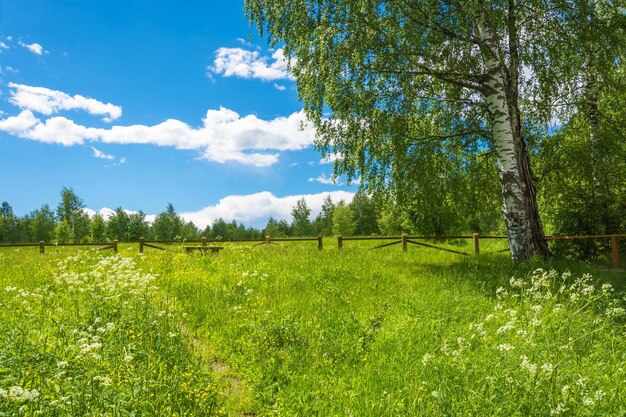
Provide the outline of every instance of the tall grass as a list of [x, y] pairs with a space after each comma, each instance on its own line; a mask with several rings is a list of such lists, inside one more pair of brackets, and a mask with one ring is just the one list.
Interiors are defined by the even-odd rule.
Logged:
[[154, 415], [209, 415], [216, 409], [216, 392], [209, 369], [203, 369], [191, 354], [180, 328], [180, 311], [175, 303], [154, 286], [155, 276], [139, 270], [132, 258], [85, 253], [63, 258], [15, 253], [2, 253], [0, 259], [0, 415], [15, 416], [85, 416]]
[[[325, 251], [317, 251], [311, 242], [254, 247], [229, 243], [221, 254], [191, 254], [151, 251], [140, 257], [135, 246], [120, 246], [121, 257], [90, 253], [69, 257], [63, 253], [27, 256], [12, 252], [0, 252], [0, 341], [0, 414], [12, 415], [116, 415], [314, 415], [327, 416], [494, 415], [625, 415], [626, 332], [622, 289], [625, 275], [584, 264], [536, 261], [512, 266], [505, 253], [467, 257], [411, 246], [406, 254], [398, 246], [369, 251], [370, 243], [348, 242], [340, 252], [325, 240]], [[485, 251], [501, 249], [496, 242], [482, 246]], [[448, 246], [468, 250], [467, 243]]]

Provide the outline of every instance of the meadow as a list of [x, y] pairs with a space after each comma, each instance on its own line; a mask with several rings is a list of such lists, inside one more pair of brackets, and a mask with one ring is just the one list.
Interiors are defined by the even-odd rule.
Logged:
[[512, 266], [506, 253], [468, 257], [411, 246], [406, 254], [398, 246], [369, 251], [366, 243], [351, 242], [340, 252], [329, 239], [321, 252], [310, 242], [255, 247], [229, 243], [220, 254], [185, 254], [173, 246], [171, 252], [148, 251], [140, 256], [135, 245], [120, 244], [120, 253], [83, 251], [72, 248], [47, 249], [43, 256], [34, 248], [0, 250], [0, 416], [208, 416], [298, 416], [459, 416], [615, 416], [626, 415], [626, 325], [625, 272], [608, 270], [604, 265], [539, 260]]

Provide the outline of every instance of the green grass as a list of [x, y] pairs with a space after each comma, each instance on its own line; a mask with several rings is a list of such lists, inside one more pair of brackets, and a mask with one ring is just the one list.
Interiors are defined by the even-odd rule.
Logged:
[[[535, 261], [513, 267], [505, 254], [466, 257], [414, 246], [406, 254], [397, 246], [371, 251], [372, 242], [345, 242], [343, 251], [336, 250], [336, 240], [327, 239], [324, 251], [316, 251], [314, 242], [289, 243], [264, 247], [228, 243], [219, 255], [189, 254], [148, 250], [139, 257], [136, 245], [119, 245], [121, 255], [102, 268], [102, 257], [109, 252], [90, 253], [62, 262], [72, 251], [63, 249], [42, 256], [28, 251], [0, 251], [0, 390], [15, 386], [39, 392], [38, 398], [19, 400], [0, 394], [0, 415], [33, 415], [36, 409], [47, 415], [205, 415], [401, 416], [490, 415], [626, 415], [626, 329], [624, 319], [624, 274], [589, 264]], [[100, 337], [97, 357], [78, 357], [82, 339], [97, 332], [97, 323], [116, 323]], [[481, 241], [481, 252], [500, 249], [504, 242]], [[469, 252], [469, 242], [435, 244]], [[30, 311], [16, 295], [20, 288], [30, 294]], [[50, 405], [63, 396], [70, 396], [72, 407]], [[60, 278], [73, 271], [83, 278]], [[592, 280], [581, 277], [590, 271]], [[68, 362], [61, 371], [57, 363]]]

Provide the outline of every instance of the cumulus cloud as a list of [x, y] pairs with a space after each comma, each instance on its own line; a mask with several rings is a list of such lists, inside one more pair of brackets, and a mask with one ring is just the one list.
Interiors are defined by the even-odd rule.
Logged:
[[19, 40], [18, 44], [23, 47], [27, 49], [34, 54], [41, 56], [42, 55], [48, 52], [38, 43], [27, 44]]
[[338, 183], [335, 181], [337, 180], [332, 177], [327, 177], [325, 173], [322, 173], [321, 175], [315, 178], [308, 178], [308, 182], [318, 182], [322, 184], [331, 185], [343, 185], [342, 183]]
[[225, 48], [223, 47], [216, 50], [213, 65], [208, 68], [211, 72], [222, 75], [226, 77], [233, 77], [259, 79], [269, 81], [285, 79], [294, 79], [287, 69], [287, 62], [284, 55], [283, 49], [277, 49], [272, 53], [271, 57], [263, 56], [257, 51], [251, 51], [240, 48]]
[[[279, 197], [267, 191], [244, 195], [230, 195], [219, 200], [217, 204], [203, 208], [197, 211], [180, 213], [181, 217], [186, 221], [190, 221], [200, 228], [204, 228], [220, 218], [228, 222], [233, 221], [256, 227], [263, 227], [269, 217], [279, 220], [292, 221], [291, 211], [299, 199], [304, 198], [311, 211], [311, 220], [320, 213], [324, 199], [329, 195], [334, 202], [342, 200], [349, 204], [352, 200], [355, 193], [343, 191], [324, 192], [315, 194], [304, 194]], [[89, 207], [82, 210], [91, 218], [99, 213], [106, 221], [114, 214], [115, 210], [105, 207], [97, 211]], [[156, 219], [156, 214], [147, 214], [146, 219], [150, 224]], [[123, 211], [130, 215], [138, 212], [126, 209]]]
[[246, 195], [233, 195], [222, 198], [216, 205], [206, 207], [198, 211], [181, 213], [181, 217], [201, 228], [212, 225], [215, 220], [221, 218], [227, 221], [235, 220], [241, 223], [262, 227], [270, 216], [279, 220], [283, 219], [289, 221], [291, 220], [291, 212], [298, 200], [304, 198], [311, 211], [311, 218], [315, 217], [321, 210], [324, 198], [330, 196], [335, 203], [341, 200], [351, 203], [354, 193], [343, 191], [324, 192], [316, 194], [306, 194], [278, 197], [267, 191]]
[[93, 152], [93, 156], [96, 158], [100, 159], [113, 160], [115, 159], [115, 156], [108, 154], [107, 154], [92, 146], [91, 148]]
[[7, 84], [11, 89], [9, 101], [14, 105], [23, 109], [28, 110], [46, 115], [51, 115], [64, 110], [82, 110], [93, 115], [103, 115], [105, 121], [111, 121], [119, 118], [122, 114], [122, 107], [108, 103], [104, 103], [97, 100], [79, 95], [71, 96], [63, 92], [42, 87], [35, 87], [13, 83]]
[[208, 110], [201, 126], [194, 128], [179, 120], [169, 119], [159, 124], [150, 126], [143, 125], [115, 126], [108, 128], [97, 128], [80, 125], [67, 118], [58, 116], [43, 121], [36, 117], [30, 109], [23, 110], [18, 115], [0, 119], [0, 130], [22, 138], [69, 146], [92, 142], [127, 144], [143, 144], [161, 146], [169, 146], [183, 150], [199, 150], [202, 158], [219, 163], [234, 162], [261, 167], [269, 166], [278, 161], [279, 152], [299, 150], [310, 146], [314, 139], [314, 129], [309, 126], [303, 130], [299, 129], [306, 120], [303, 112], [297, 112], [285, 117], [280, 117], [270, 120], [260, 119], [254, 115], [242, 116], [231, 110], [222, 107], [218, 110]]
[[273, 85], [276, 89], [280, 91], [284, 91], [286, 88], [287, 87], [274, 83], [273, 84]]

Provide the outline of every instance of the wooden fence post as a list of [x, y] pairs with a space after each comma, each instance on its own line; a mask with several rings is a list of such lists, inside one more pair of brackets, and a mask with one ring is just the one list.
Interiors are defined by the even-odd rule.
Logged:
[[202, 239], [202, 241], [201, 245], [203, 246], [207, 246], [207, 238], [203, 236], [201, 239]]
[[402, 248], [403, 252], [407, 252], [408, 248], [407, 247], [407, 235], [406, 233], [402, 233], [401, 237], [402, 241]]
[[324, 249], [323, 248], [323, 240], [321, 235], [320, 234], [317, 238], [318, 248], [320, 250]]
[[114, 253], [117, 253], [118, 251], [118, 240], [114, 240], [113, 243], [113, 249]]
[[473, 233], [472, 238], [473, 236], [473, 241], [474, 255], [479, 255], [480, 251], [480, 237], [479, 233]]
[[144, 237], [140, 237], [139, 240], [139, 252], [142, 253], [144, 252]]
[[341, 235], [340, 235], [337, 237], [338, 241], [338, 249], [341, 250], [343, 246], [343, 239]]
[[615, 235], [611, 235], [612, 260], [612, 268], [617, 269], [619, 269], [620, 265], [620, 261], [619, 257], [618, 246], [617, 238]]
[[44, 241], [39, 241], [39, 250], [40, 254], [44, 254], [45, 252], [45, 245]]
[[271, 239], [270, 235], [266, 235], [265, 238], [265, 244], [267, 245], [271, 244]]

